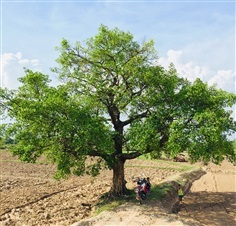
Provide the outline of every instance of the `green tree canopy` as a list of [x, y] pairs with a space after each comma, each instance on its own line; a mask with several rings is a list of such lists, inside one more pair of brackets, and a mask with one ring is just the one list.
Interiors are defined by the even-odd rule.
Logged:
[[[124, 167], [126, 160], [132, 159], [149, 152], [153, 157], [160, 157], [162, 153], [170, 156], [174, 156], [183, 151], [187, 151], [192, 162], [200, 161], [219, 163], [225, 158], [236, 163], [232, 142], [227, 138], [236, 131], [236, 124], [227, 108], [236, 103], [236, 95], [206, 84], [199, 79], [191, 83], [187, 80], [180, 77], [172, 64], [167, 71], [161, 66], [154, 66], [152, 61], [158, 57], [152, 40], [140, 44], [133, 40], [133, 36], [128, 32], [124, 32], [116, 28], [112, 30], [105, 26], [101, 25], [96, 36], [87, 40], [83, 46], [79, 41], [73, 46], [64, 38], [59, 49], [60, 55], [57, 60], [59, 66], [52, 70], [58, 74], [63, 83], [56, 87], [49, 86], [50, 81], [47, 75], [37, 72], [26, 70], [26, 75], [19, 79], [22, 84], [16, 92], [1, 89], [1, 97], [5, 100], [2, 104], [8, 112], [9, 117], [15, 120], [9, 130], [17, 143], [12, 150], [14, 154], [19, 155], [22, 160], [34, 162], [44, 153], [50, 160], [58, 165], [58, 171], [56, 175], [58, 178], [71, 173], [78, 175], [85, 173], [97, 174], [103, 165], [107, 166], [113, 170], [113, 185], [111, 192], [116, 195], [126, 194], [127, 190], [125, 186]], [[91, 165], [86, 165], [86, 160], [89, 156], [96, 157], [96, 162]]]

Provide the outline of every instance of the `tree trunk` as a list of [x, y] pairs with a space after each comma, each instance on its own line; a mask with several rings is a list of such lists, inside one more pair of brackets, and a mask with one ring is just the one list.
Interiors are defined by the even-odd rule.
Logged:
[[129, 190], [126, 187], [126, 182], [124, 176], [124, 161], [118, 158], [117, 161], [113, 167], [113, 184], [111, 190], [111, 194], [114, 196], [120, 196], [129, 194]]

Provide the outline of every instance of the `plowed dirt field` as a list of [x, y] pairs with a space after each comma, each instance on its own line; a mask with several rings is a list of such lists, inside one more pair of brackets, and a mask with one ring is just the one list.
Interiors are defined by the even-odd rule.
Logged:
[[[104, 170], [98, 177], [94, 178], [88, 176], [78, 177], [72, 176], [66, 180], [56, 181], [51, 177], [55, 170], [55, 166], [47, 164], [43, 161], [36, 164], [30, 164], [22, 163], [15, 157], [11, 157], [9, 153], [5, 151], [0, 151], [1, 174], [0, 181], [0, 225], [3, 226], [46, 226], [92, 225], [108, 225], [113, 226], [122, 225], [126, 226], [147, 225], [210, 225], [219, 226], [223, 225], [232, 226], [236, 224], [235, 218], [236, 210], [236, 206], [235, 167], [226, 162], [221, 166], [210, 165], [205, 169], [207, 174], [193, 184], [191, 191], [184, 198], [184, 203], [180, 206], [178, 214], [169, 214], [163, 207], [161, 201], [146, 201], [141, 207], [138, 202], [127, 203], [114, 209], [113, 211], [106, 211], [96, 216], [91, 218], [97, 203], [102, 194], [110, 190], [112, 178], [112, 172], [108, 170]], [[127, 181], [127, 187], [132, 189], [136, 186], [132, 181], [132, 176], [150, 176], [152, 184], [158, 184], [179, 173], [183, 167], [189, 167], [190, 163], [181, 163], [173, 164], [173, 162], [140, 160], [136, 159], [126, 163], [125, 172], [125, 177]]]

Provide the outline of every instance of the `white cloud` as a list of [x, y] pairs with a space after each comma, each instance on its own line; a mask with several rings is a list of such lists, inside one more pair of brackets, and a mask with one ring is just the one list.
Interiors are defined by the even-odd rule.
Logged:
[[[177, 71], [180, 76], [186, 78], [191, 82], [193, 82], [196, 78], [200, 78], [202, 81], [206, 82], [210, 85], [216, 85], [216, 87], [225, 90], [229, 92], [236, 93], [236, 76], [235, 71], [231, 70], [227, 70], [223, 69], [219, 70], [212, 70], [214, 69], [207, 67], [209, 66], [203, 66], [201, 67], [192, 61], [186, 62], [185, 63], [183, 59], [184, 51], [181, 50], [177, 51], [173, 50], [169, 50], [167, 53], [167, 57], [162, 57], [154, 63], [163, 66], [167, 70], [171, 62], [172, 63], [174, 64]], [[233, 117], [234, 121], [236, 121], [236, 105], [235, 105], [230, 108], [227, 110], [232, 110], [232, 112], [231, 116]], [[236, 137], [235, 133], [234, 135], [230, 136], [229, 139], [233, 141]]]
[[229, 92], [231, 92], [235, 93], [236, 82], [235, 75], [235, 71], [231, 70], [223, 70], [225, 69], [218, 70], [214, 70], [210, 68], [207, 66], [199, 66], [195, 63], [192, 61], [186, 62], [185, 63], [183, 59], [184, 57], [184, 51], [180, 50], [177, 51], [173, 50], [169, 50], [167, 53], [167, 57], [162, 57], [155, 63], [157, 63], [167, 69], [169, 67], [170, 63], [174, 64], [178, 73], [181, 77], [187, 78], [190, 82], [193, 82], [196, 78], [200, 78], [202, 81], [206, 82], [210, 85], [211, 85], [215, 84], [217, 88], [220, 88]]
[[40, 64], [39, 60], [35, 59], [32, 59], [31, 62], [34, 67], [36, 67], [40, 65]]
[[16, 53], [5, 53], [1, 55], [1, 61], [2, 63], [0, 68], [1, 70], [1, 87], [6, 87], [10, 89], [16, 89], [19, 85], [20, 84], [17, 79], [20, 77], [24, 76], [24, 67], [35, 71], [41, 71], [41, 65], [38, 59], [27, 59], [22, 57], [22, 53], [18, 52]]
[[206, 37], [206, 40], [192, 42], [183, 47], [184, 57], [183, 55], [184, 60], [191, 59], [199, 65], [204, 66], [204, 64], [214, 70], [219, 70], [223, 69], [228, 70], [234, 70], [235, 66], [235, 26], [230, 29], [232, 30], [220, 31], [217, 35], [210, 37]]
[[[236, 82], [235, 71], [231, 70], [226, 70], [222, 69], [217, 71], [212, 69], [207, 66], [200, 67], [196, 63], [192, 61], [184, 62], [184, 58], [185, 54], [183, 50], [177, 50], [179, 51], [172, 50], [168, 50], [166, 57], [159, 58], [157, 63], [161, 65], [166, 69], [169, 67], [170, 63], [174, 64], [180, 76], [186, 78], [190, 81], [193, 82], [196, 78], [200, 78], [202, 81], [206, 82], [210, 85], [216, 84], [217, 88], [220, 88], [227, 91], [235, 93]], [[36, 71], [41, 71], [42, 66], [38, 59], [28, 59], [23, 57], [21, 51], [16, 53], [5, 53], [1, 55], [2, 64], [1, 65], [1, 70], [2, 74], [1, 79], [1, 86], [6, 87], [10, 89], [16, 89], [19, 85], [18, 78], [24, 76], [24, 67]]]
[[220, 70], [218, 71], [217, 71], [216, 75], [210, 79], [208, 83], [211, 85], [213, 84], [217, 84], [218, 87], [234, 93], [235, 93], [236, 81], [235, 72], [234, 72], [231, 70]]
[[18, 61], [20, 65], [23, 65], [29, 63], [29, 60], [27, 59], [22, 59]]

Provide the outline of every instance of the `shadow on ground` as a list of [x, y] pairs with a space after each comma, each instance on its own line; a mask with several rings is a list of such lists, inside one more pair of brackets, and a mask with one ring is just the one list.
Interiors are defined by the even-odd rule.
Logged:
[[181, 220], [186, 218], [187, 220], [189, 217], [193, 218], [202, 225], [206, 225], [223, 226], [221, 225], [230, 226], [236, 226], [236, 192], [189, 192], [185, 197], [183, 203], [178, 205], [177, 209], [177, 213]]

